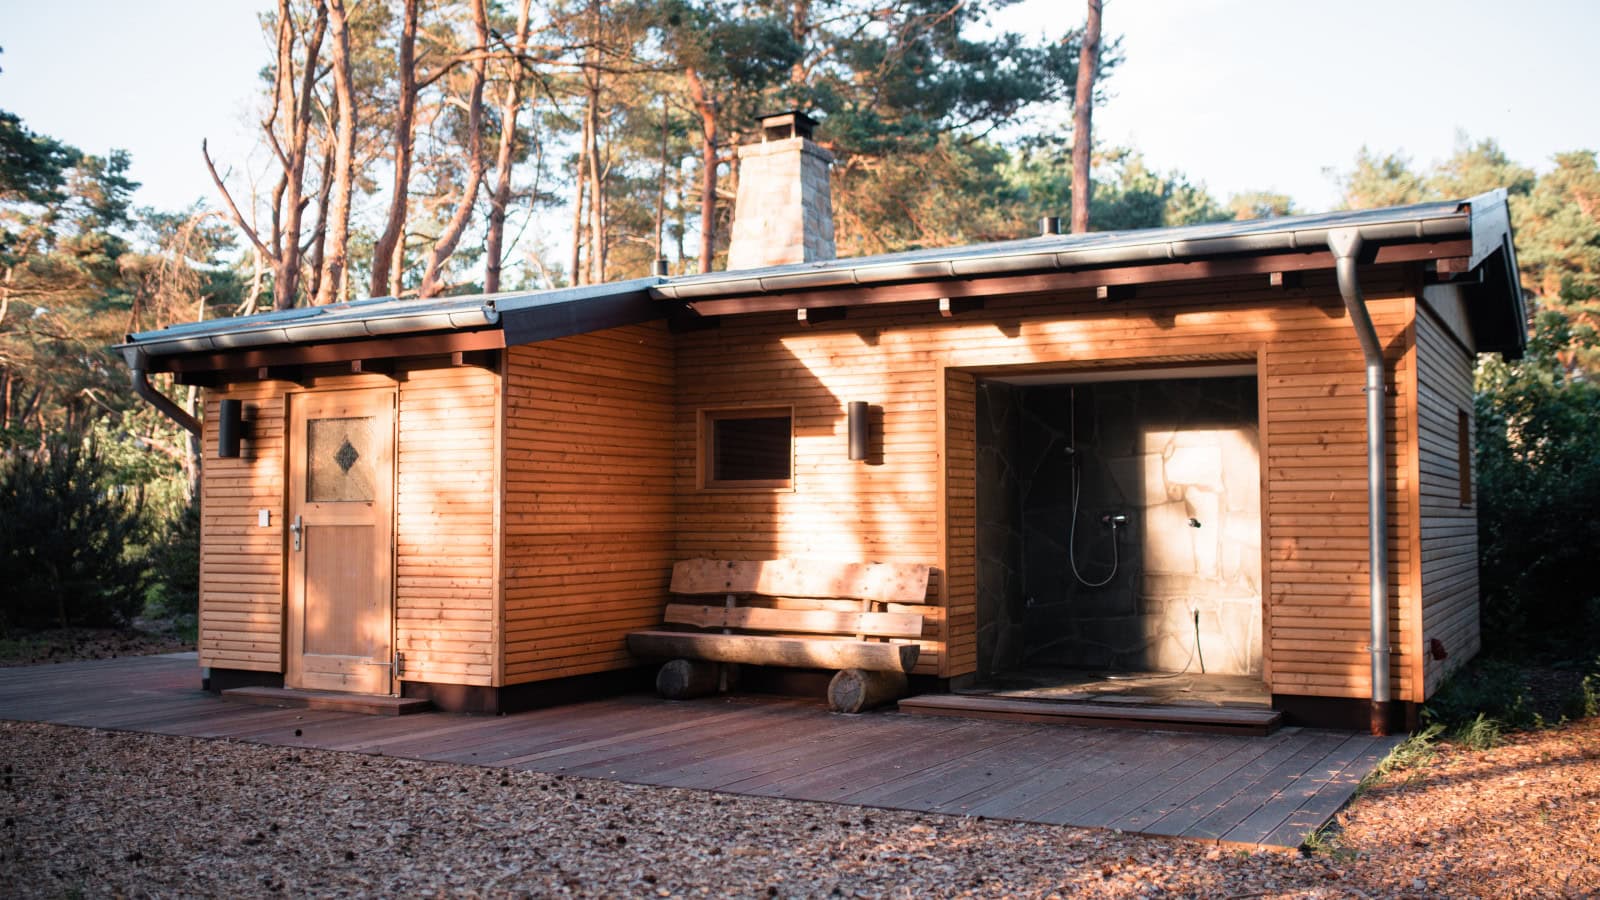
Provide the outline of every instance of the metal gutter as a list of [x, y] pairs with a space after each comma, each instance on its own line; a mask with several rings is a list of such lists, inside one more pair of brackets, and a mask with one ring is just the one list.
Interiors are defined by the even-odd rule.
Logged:
[[[661, 284], [651, 290], [657, 298], [685, 301], [720, 297], [924, 280], [933, 280], [1172, 261], [1231, 254], [1320, 250], [1327, 246], [1330, 234], [1350, 228], [1346, 225], [1321, 225], [1247, 234], [1206, 236], [1098, 246], [1071, 246], [1082, 242], [1069, 237], [1048, 243], [1066, 242], [1068, 246], [1031, 249], [1013, 248], [978, 254], [952, 254], [944, 258], [922, 258], [900, 262], [884, 261], [855, 264], [823, 263], [811, 271], [798, 267], [725, 273], [723, 277], [697, 278]], [[1458, 206], [1453, 211], [1434, 216], [1358, 226], [1372, 241], [1404, 242], [1472, 233], [1472, 214]]]
[[468, 329], [494, 325], [500, 317], [491, 300], [476, 305], [458, 309], [413, 310], [396, 303], [394, 311], [375, 315], [330, 315], [325, 307], [293, 311], [304, 315], [276, 314], [272, 322], [236, 330], [189, 334], [182, 328], [173, 328], [147, 336], [130, 336], [127, 342], [117, 346], [132, 369], [139, 354], [148, 357], [200, 352], [213, 352], [269, 345], [300, 344], [434, 330]]
[[1340, 294], [1349, 313], [1364, 355], [1368, 471], [1369, 603], [1371, 672], [1371, 732], [1375, 735], [1387, 735], [1391, 699], [1388, 576], [1384, 403], [1385, 397], [1383, 350], [1368, 311], [1357, 278], [1357, 263], [1366, 235], [1362, 227], [1331, 230], [1327, 235], [1327, 245], [1336, 258], [1336, 275]]

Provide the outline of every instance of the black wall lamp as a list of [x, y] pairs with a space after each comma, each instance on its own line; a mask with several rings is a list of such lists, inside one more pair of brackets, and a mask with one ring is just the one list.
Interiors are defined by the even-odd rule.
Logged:
[[241, 451], [241, 442], [251, 436], [250, 423], [243, 419], [243, 402], [236, 399], [222, 399], [219, 404], [219, 413], [217, 427], [218, 448], [217, 453], [218, 458], [239, 458]]
[[864, 401], [852, 401], [847, 404], [848, 443], [848, 458], [852, 461], [866, 460], [869, 454], [870, 434], [869, 404]]

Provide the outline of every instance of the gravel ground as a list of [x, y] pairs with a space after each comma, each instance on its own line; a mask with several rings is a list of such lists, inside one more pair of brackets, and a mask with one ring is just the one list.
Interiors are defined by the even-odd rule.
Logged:
[[111, 629], [69, 628], [0, 635], [0, 667], [29, 666], [42, 664], [171, 653], [195, 650], [195, 644], [192, 639], [176, 634], [169, 628], [158, 627], [148, 631], [135, 628]]
[[1391, 775], [1341, 814], [1342, 831], [1316, 854], [1242, 853], [1195, 843], [1102, 832], [645, 787], [542, 774], [349, 754], [20, 723], [0, 723], [0, 881], [11, 896], [503, 895], [660, 896], [1193, 896], [1198, 897], [1595, 896], [1600, 890], [1600, 720], [1514, 738], [1504, 747], [1477, 753], [1445, 747], [1430, 765]]

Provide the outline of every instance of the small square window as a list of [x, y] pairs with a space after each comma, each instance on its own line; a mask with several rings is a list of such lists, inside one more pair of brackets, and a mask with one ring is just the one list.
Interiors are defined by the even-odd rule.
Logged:
[[701, 486], [707, 488], [752, 488], [785, 489], [791, 487], [793, 454], [792, 445], [792, 410], [785, 408], [702, 411], [701, 446]]

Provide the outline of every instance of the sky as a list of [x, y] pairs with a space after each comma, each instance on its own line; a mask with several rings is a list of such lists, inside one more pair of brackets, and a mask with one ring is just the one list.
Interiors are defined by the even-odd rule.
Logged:
[[[1496, 139], [1512, 158], [1543, 172], [1557, 151], [1600, 150], [1600, 67], [1591, 56], [1600, 27], [1600, 4], [1587, 0], [1529, 0], [1513, 5], [1483, 0], [1105, 0], [1105, 34], [1120, 37], [1123, 61], [1103, 85], [1109, 102], [1095, 112], [1095, 143], [1137, 147], [1155, 170], [1179, 170], [1223, 200], [1235, 193], [1261, 189], [1289, 194], [1304, 211], [1326, 210], [1339, 201], [1329, 170], [1346, 171], [1363, 145], [1381, 153], [1400, 151], [1421, 167], [1450, 156], [1459, 136]], [[0, 108], [20, 115], [27, 126], [91, 152], [131, 151], [139, 203], [165, 209], [218, 201], [200, 157], [200, 140], [209, 138], [214, 158], [240, 176], [263, 160], [254, 155], [257, 76], [271, 54], [257, 21], [268, 0], [0, 0]], [[1053, 39], [1082, 22], [1084, 4], [1071, 0], [1028, 0], [997, 15], [996, 26]], [[1071, 130], [1065, 111], [1029, 123], [1038, 130]]]

